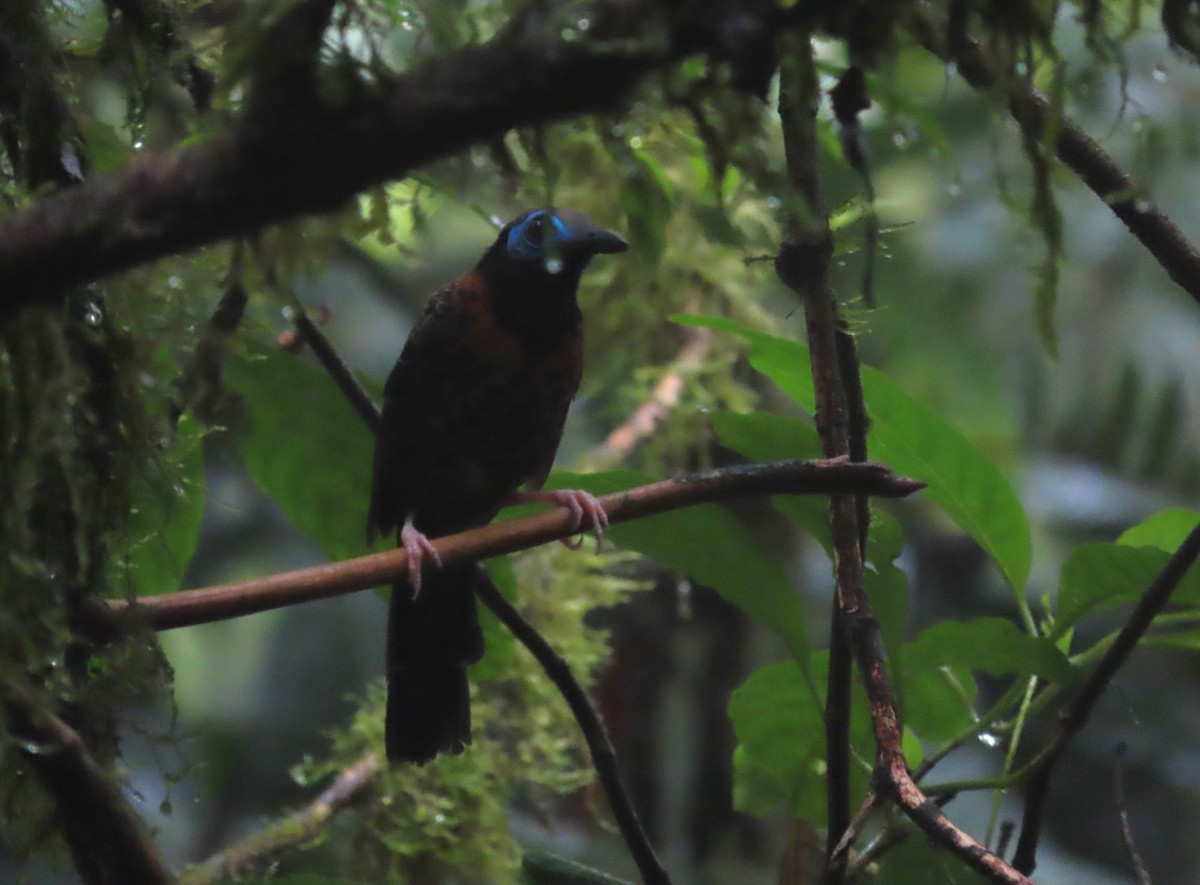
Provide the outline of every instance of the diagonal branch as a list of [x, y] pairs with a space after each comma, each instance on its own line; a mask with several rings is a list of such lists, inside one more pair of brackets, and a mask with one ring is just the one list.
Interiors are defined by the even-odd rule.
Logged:
[[615, 752], [602, 721], [566, 662], [534, 627], [528, 623], [500, 592], [480, 567], [481, 580], [476, 582], [476, 591], [480, 598], [517, 639], [531, 652], [561, 693], [585, 737], [595, 770], [608, 798], [619, 830], [629, 849], [645, 885], [670, 885], [670, 880], [655, 853], [635, 811], [629, 794], [621, 778]]
[[1055, 134], [1054, 147], [1059, 160], [1074, 172], [1108, 207], [1150, 253], [1172, 280], [1194, 299], [1200, 302], [1200, 253], [1171, 218], [1145, 195], [1142, 188], [1124, 172], [1115, 160], [1077, 124], [1065, 116], [1023, 77], [1009, 76], [992, 69], [978, 43], [964, 38], [952, 40], [948, 46], [927, 22], [915, 21], [914, 28], [922, 45], [945, 62], [953, 62], [964, 79], [976, 90], [1000, 89], [1008, 103], [1010, 112], [1030, 140], [1040, 143], [1051, 129]]
[[[78, 612], [79, 629], [101, 637], [111, 635], [125, 613], [146, 618], [153, 629], [163, 630], [222, 620], [388, 584], [407, 574], [407, 556], [403, 548], [239, 582], [145, 597], [134, 601], [110, 600], [101, 604], [90, 603]], [[894, 475], [887, 466], [876, 462], [815, 461], [794, 460], [723, 468], [654, 483], [605, 496], [600, 499], [613, 524], [698, 504], [758, 495], [856, 493], [887, 497], [903, 497], [924, 487], [919, 481]], [[574, 531], [573, 518], [564, 507], [519, 519], [495, 523], [434, 541], [443, 563], [482, 559], [572, 536]]]
[[265, 867], [277, 858], [281, 851], [307, 842], [319, 836], [335, 814], [361, 799], [375, 783], [381, 770], [380, 760], [374, 752], [368, 752], [343, 772], [309, 804], [259, 832], [238, 841], [180, 875], [180, 885], [207, 885], [246, 876]]
[[1087, 722], [1096, 703], [1109, 686], [1116, 673], [1139, 643], [1157, 615], [1164, 609], [1182, 579], [1200, 556], [1200, 524], [1188, 535], [1144, 593], [1117, 637], [1071, 701], [1059, 713], [1059, 727], [1049, 743], [1023, 770], [1033, 772], [1028, 787], [1021, 831], [1012, 865], [1029, 874], [1036, 866], [1036, 853], [1041, 830], [1042, 809], [1048, 792], [1052, 771], [1066, 744]]
[[24, 689], [6, 680], [0, 684], [0, 708], [5, 712], [9, 732], [24, 745], [26, 762], [55, 801], [59, 825], [81, 878], [86, 885], [135, 882], [144, 885], [172, 885], [176, 881], [139, 825], [138, 819], [107, 775], [88, 751], [79, 734], [53, 712], [40, 706]]

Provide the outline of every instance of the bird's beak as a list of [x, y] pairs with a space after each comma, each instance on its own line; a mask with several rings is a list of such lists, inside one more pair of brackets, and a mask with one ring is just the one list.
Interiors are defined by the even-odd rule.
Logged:
[[578, 233], [572, 237], [567, 245], [570, 250], [589, 255], [625, 252], [629, 247], [628, 242], [621, 236], [611, 231], [598, 228], [597, 229]]

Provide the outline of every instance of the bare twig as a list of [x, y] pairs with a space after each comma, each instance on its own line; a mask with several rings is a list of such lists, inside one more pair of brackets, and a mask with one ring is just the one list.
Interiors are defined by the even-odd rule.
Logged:
[[659, 861], [635, 812], [629, 795], [621, 779], [615, 752], [602, 722], [568, 665], [547, 641], [508, 602], [480, 568], [481, 580], [475, 581], [475, 589], [480, 599], [533, 655], [566, 701], [584, 736], [599, 780], [607, 796], [620, 832], [646, 885], [669, 885], [669, 876]]
[[335, 814], [357, 801], [375, 782], [381, 770], [380, 760], [374, 752], [368, 752], [343, 772], [311, 803], [261, 831], [238, 841], [180, 875], [180, 885], [206, 885], [242, 877], [262, 869], [277, 858], [281, 852], [315, 838]]
[[1130, 857], [1138, 885], [1152, 885], [1150, 874], [1137, 848], [1129, 815], [1124, 786], [1124, 773], [1123, 758], [1128, 746], [1121, 742], [1116, 749], [1116, 758], [1114, 762], [1114, 789], [1123, 839]]
[[1200, 555], [1200, 526], [1196, 526], [1186, 537], [1180, 546], [1144, 593], [1120, 632], [1078, 692], [1060, 712], [1058, 728], [1047, 745], [1023, 770], [1033, 772], [1026, 791], [1026, 802], [1021, 831], [1013, 861], [1013, 867], [1030, 874], [1036, 866], [1036, 853], [1040, 834], [1043, 806], [1048, 792], [1052, 771], [1066, 744], [1086, 724], [1096, 703], [1109, 686], [1116, 673], [1136, 647], [1155, 618], [1167, 604], [1179, 583]]
[[40, 706], [25, 690], [6, 680], [0, 687], [2, 705], [12, 734], [26, 746], [25, 760], [44, 785], [55, 803], [61, 832], [69, 847], [78, 873], [85, 885], [110, 885], [114, 883], [143, 883], [147, 885], [172, 885], [175, 880], [113, 782], [88, 751], [79, 734], [53, 712]]
[[[245, 581], [145, 597], [134, 601], [112, 600], [80, 608], [80, 629], [106, 636], [116, 629], [119, 617], [126, 612], [145, 618], [154, 629], [163, 630], [217, 621], [388, 584], [407, 574], [407, 556], [402, 548]], [[722, 468], [654, 483], [605, 496], [600, 499], [614, 524], [702, 503], [767, 494], [827, 494], [841, 491], [900, 498], [924, 487], [919, 481], [896, 476], [883, 464], [799, 460]], [[572, 515], [563, 507], [519, 519], [495, 523], [434, 541], [443, 563], [483, 559], [571, 536], [574, 530]]]

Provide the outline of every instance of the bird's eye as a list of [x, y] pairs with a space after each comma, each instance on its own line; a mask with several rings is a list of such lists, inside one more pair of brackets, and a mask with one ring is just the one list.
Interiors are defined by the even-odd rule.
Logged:
[[540, 242], [544, 240], [546, 229], [545, 223], [543, 215], [539, 214], [532, 217], [526, 225], [526, 235], [532, 242]]

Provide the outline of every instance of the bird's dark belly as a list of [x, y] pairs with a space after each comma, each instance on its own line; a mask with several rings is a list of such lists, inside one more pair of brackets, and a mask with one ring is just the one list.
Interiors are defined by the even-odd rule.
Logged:
[[[420, 522], [456, 530], [490, 521], [506, 496], [531, 479], [540, 480], [553, 460], [574, 386], [568, 379], [542, 379], [524, 371], [492, 371], [470, 379], [466, 384], [446, 383], [439, 392], [441, 407], [425, 415], [420, 436], [429, 442], [421, 458], [413, 459], [408, 478], [412, 485], [412, 504]], [[464, 522], [469, 524], [450, 525], [446, 522]]]

